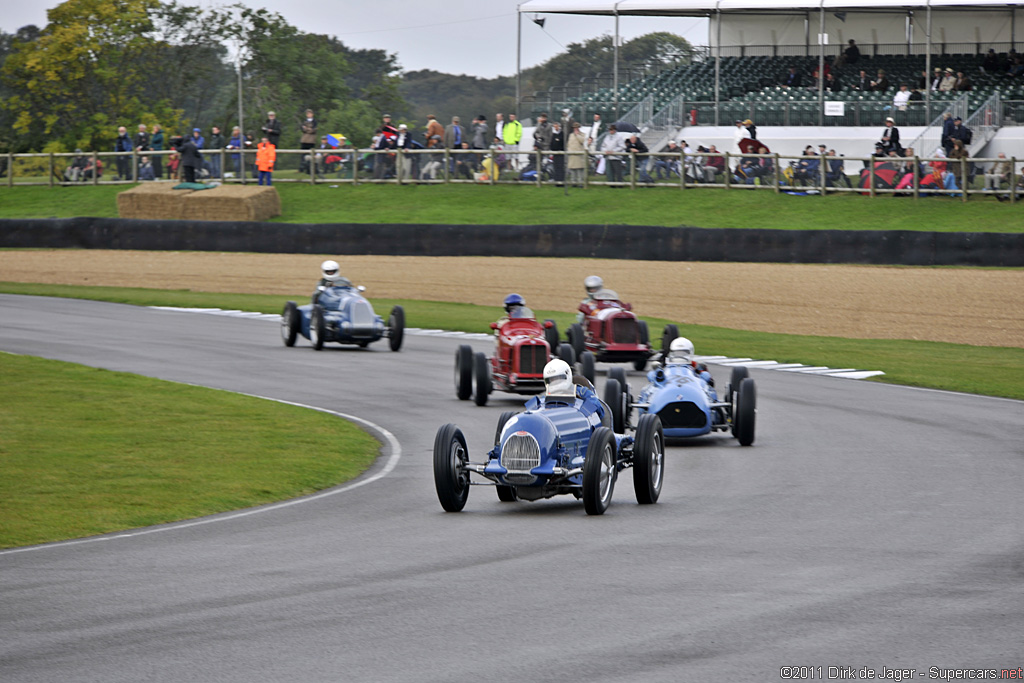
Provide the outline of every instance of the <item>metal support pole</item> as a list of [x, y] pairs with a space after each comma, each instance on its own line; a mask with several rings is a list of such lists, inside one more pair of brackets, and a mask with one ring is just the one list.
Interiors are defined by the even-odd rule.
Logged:
[[719, 113], [720, 101], [720, 81], [721, 59], [721, 14], [720, 10], [716, 9], [716, 36], [715, 77], [715, 111], [714, 122], [716, 126], [720, 125], [720, 117]]
[[913, 195], [915, 199], [920, 199], [920, 165], [919, 158], [916, 153], [913, 159]]
[[618, 75], [619, 57], [619, 16], [616, 7], [615, 12], [615, 30], [613, 48], [613, 82], [614, 104], [614, 113], [615, 121], [618, 121], [619, 115], [619, 79]]
[[517, 120], [520, 118], [521, 84], [521, 13], [517, 10], [517, 44], [516, 67], [516, 100], [515, 109]]
[[774, 155], [773, 173], [774, 177], [774, 187], [776, 195], [781, 193], [780, 184], [780, 174], [779, 167], [780, 157], [777, 151]]
[[928, 123], [933, 119], [931, 107], [932, 98], [931, 81], [932, 76], [931, 65], [931, 58], [932, 50], [931, 46], [932, 20], [930, 1], [927, 7], [926, 30], [926, 45], [925, 78], [926, 118]]
[[1010, 191], [1010, 198], [1011, 204], [1016, 203], [1017, 199], [1017, 194], [1016, 190], [1017, 184], [1017, 157], [1011, 157]]
[[54, 157], [54, 153], [50, 152], [48, 161], [49, 179], [49, 186], [52, 187], [54, 186], [54, 176], [55, 166]]
[[818, 125], [823, 126], [824, 79], [824, 47], [825, 25], [824, 0], [823, 0], [819, 11], [820, 18], [819, 37], [819, 58], [818, 81]]

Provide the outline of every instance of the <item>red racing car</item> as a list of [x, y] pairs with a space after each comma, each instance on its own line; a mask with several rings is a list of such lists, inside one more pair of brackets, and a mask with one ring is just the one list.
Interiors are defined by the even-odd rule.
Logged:
[[[578, 309], [583, 315], [583, 323], [575, 323], [567, 330], [567, 339], [577, 356], [590, 351], [594, 356], [596, 361], [614, 363], [631, 363], [638, 372], [645, 368], [648, 361], [656, 352], [650, 343], [647, 323], [639, 318], [632, 312], [630, 304], [621, 301], [617, 293], [609, 289], [600, 289], [592, 294], [590, 299], [583, 301]], [[674, 325], [666, 326], [666, 331], [673, 339], [677, 334]], [[663, 338], [663, 348], [669, 348]]]

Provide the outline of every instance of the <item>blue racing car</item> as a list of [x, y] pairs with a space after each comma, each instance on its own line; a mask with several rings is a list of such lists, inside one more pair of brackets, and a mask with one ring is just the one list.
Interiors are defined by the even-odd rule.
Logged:
[[[635, 403], [624, 400], [627, 412], [630, 406], [637, 408], [641, 419], [647, 415], [658, 415], [667, 438], [701, 436], [716, 431], [731, 431], [742, 446], [750, 446], [754, 440], [756, 412], [756, 386], [745, 367], [733, 366], [731, 380], [725, 400], [719, 400], [711, 375], [704, 367], [693, 362], [693, 343], [681, 337], [672, 341], [663, 362], [657, 362], [647, 376], [648, 381], [639, 394]], [[613, 388], [606, 390], [606, 402], [615, 393]]]
[[[634, 488], [638, 503], [651, 504], [657, 501], [662, 488], [664, 459], [663, 436], [660, 420], [654, 415], [642, 416], [633, 435], [613, 432], [611, 409], [600, 400], [589, 381], [580, 376], [574, 377], [568, 364], [559, 358], [547, 363], [544, 371], [545, 393], [528, 401], [523, 412], [508, 411], [499, 417], [493, 446], [483, 462], [471, 462], [464, 433], [454, 424], [443, 425], [436, 434], [433, 451], [433, 466], [436, 491], [443, 509], [449, 512], [459, 512], [466, 506], [470, 485], [495, 485], [499, 500], [506, 502], [521, 500], [535, 501], [569, 493], [583, 500], [587, 514], [600, 515], [608, 508], [618, 473], [629, 466], [634, 468]], [[488, 481], [470, 481], [473, 473]]]
[[284, 344], [290, 347], [294, 345], [299, 334], [309, 339], [314, 349], [321, 350], [326, 342], [357, 345], [363, 347], [384, 337], [388, 338], [389, 346], [392, 351], [399, 351], [403, 341], [405, 322], [404, 309], [397, 305], [392, 308], [387, 320], [375, 314], [373, 307], [361, 294], [366, 289], [361, 286], [355, 287], [346, 278], [336, 277], [331, 281], [320, 285], [312, 298], [312, 303], [300, 306], [291, 300], [287, 302], [282, 312], [281, 331]]

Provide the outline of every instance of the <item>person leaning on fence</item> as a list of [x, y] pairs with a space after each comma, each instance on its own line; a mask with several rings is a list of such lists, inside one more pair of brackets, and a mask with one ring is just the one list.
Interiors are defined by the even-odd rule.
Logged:
[[258, 185], [272, 185], [272, 174], [276, 160], [276, 146], [271, 143], [268, 136], [264, 136], [257, 147], [256, 162], [257, 168], [259, 172]]
[[678, 176], [680, 169], [682, 147], [681, 149], [675, 140], [670, 140], [668, 144], [659, 154], [655, 159], [654, 166], [655, 178], [660, 180], [669, 178], [674, 174]]
[[638, 181], [646, 183], [653, 183], [654, 179], [650, 176], [647, 170], [649, 159], [646, 155], [649, 153], [649, 149], [638, 134], [634, 133], [628, 137], [625, 143], [625, 150], [630, 156], [633, 168], [635, 168]]
[[[502, 132], [502, 137], [506, 148], [514, 151], [518, 149], [523, 133], [523, 129], [522, 125], [517, 119], [516, 114], [510, 113], [508, 122], [503, 125]], [[511, 155], [509, 159], [510, 165], [514, 171], [518, 168], [518, 159], [515, 155]]]
[[114, 151], [123, 153], [116, 156], [117, 174], [116, 180], [126, 180], [131, 178], [131, 158], [129, 155], [133, 148], [132, 140], [128, 136], [126, 127], [120, 126], [118, 129], [118, 134], [114, 144]]
[[573, 121], [572, 130], [567, 134], [566, 149], [569, 153], [567, 164], [570, 185], [582, 187], [588, 163], [587, 155], [588, 147], [586, 138], [583, 133], [581, 124]]
[[312, 108], [305, 111], [305, 116], [300, 126], [301, 133], [300, 142], [300, 149], [309, 151], [301, 155], [299, 169], [300, 173], [310, 173], [310, 168], [311, 158], [313, 154], [311, 150], [315, 147], [317, 140], [318, 123], [314, 116]]
[[172, 140], [172, 144], [179, 153], [179, 164], [184, 182], [189, 183], [196, 183], [196, 170], [202, 167], [202, 155], [193, 139], [194, 138], [178, 136]]
[[[150, 137], [150, 149], [155, 152], [160, 152], [164, 150], [164, 144], [165, 140], [162, 128], [159, 124], [153, 124], [152, 133]], [[163, 174], [163, 155], [159, 154], [153, 154], [152, 159], [154, 173], [157, 178], [162, 178]]]
[[625, 152], [625, 146], [624, 141], [618, 133], [617, 128], [614, 124], [608, 126], [608, 131], [602, 143], [600, 152], [604, 156], [606, 177], [608, 182], [621, 183], [623, 175], [621, 155]]

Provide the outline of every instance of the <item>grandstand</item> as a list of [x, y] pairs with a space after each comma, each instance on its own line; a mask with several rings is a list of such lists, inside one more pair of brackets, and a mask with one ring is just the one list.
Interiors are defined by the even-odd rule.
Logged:
[[[1017, 10], [1024, 2], [925, 0], [912, 1], [834, 0], [621, 0], [531, 0], [520, 6], [520, 12], [578, 14], [704, 16], [711, 18], [710, 45], [692, 64], [674, 66], [586, 92], [565, 88], [524, 98], [525, 115], [568, 108], [586, 122], [594, 112], [638, 125], [651, 149], [658, 149], [671, 137], [731, 138], [731, 131], [683, 131], [694, 126], [730, 126], [736, 119], [752, 119], [759, 129], [777, 127], [839, 128], [826, 133], [832, 140], [871, 138], [891, 115], [910, 141], [916, 136], [933, 149], [938, 136], [928, 128], [947, 110], [984, 127], [984, 134], [975, 140], [970, 153], [979, 155], [1001, 127], [1024, 125], [1024, 76], [1009, 77], [1004, 66], [1015, 58]], [[923, 101], [911, 103], [904, 111], [893, 108], [891, 99], [902, 82], [915, 89], [923, 72], [938, 68], [965, 72], [974, 88], [967, 92], [922, 90]], [[842, 86], [830, 92], [816, 87], [786, 88], [780, 84], [789, 67], [796, 67], [807, 83], [821, 64], [829, 65]], [[864, 92], [851, 87], [861, 68], [871, 76], [884, 69], [892, 86], [888, 92]], [[850, 38], [856, 38], [862, 55], [856, 65], [831, 66]], [[991, 48], [1001, 59], [1000, 69], [983, 69], [985, 56]], [[763, 137], [789, 137], [780, 131], [763, 130]], [[814, 129], [815, 141], [824, 134]], [[1019, 138], [1019, 130], [1008, 137]]]

